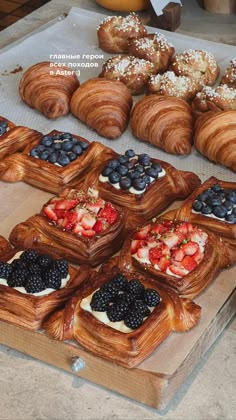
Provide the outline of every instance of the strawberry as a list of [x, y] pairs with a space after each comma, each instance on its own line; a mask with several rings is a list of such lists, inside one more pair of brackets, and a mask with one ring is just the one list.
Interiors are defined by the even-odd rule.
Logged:
[[109, 223], [112, 224], [116, 222], [118, 215], [118, 213], [114, 206], [109, 202], [105, 204], [104, 208], [100, 210], [98, 214], [99, 216], [100, 217], [104, 219]]
[[77, 214], [75, 212], [67, 211], [64, 218], [61, 226], [64, 228], [68, 230], [71, 230], [75, 225], [77, 221]]
[[148, 260], [149, 260], [149, 249], [146, 245], [145, 247], [142, 247], [137, 250], [137, 257], [141, 259]]
[[104, 227], [104, 222], [101, 220], [97, 220], [93, 227], [93, 230], [97, 233], [99, 233], [104, 230], [105, 226]]
[[80, 223], [83, 228], [88, 230], [92, 229], [96, 222], [96, 216], [90, 213], [86, 213], [82, 218]]
[[58, 219], [63, 219], [65, 215], [66, 211], [67, 210], [59, 209], [54, 209], [54, 211]]
[[158, 223], [160, 224], [154, 224], [151, 229], [150, 232], [151, 234], [156, 236], [157, 234], [158, 236], [165, 233], [170, 229], [168, 227], [163, 225], [164, 224]]
[[87, 203], [86, 208], [97, 215], [100, 210], [100, 209], [104, 207], [105, 203], [106, 202], [102, 199], [100, 198], [95, 201], [96, 200], [91, 200]]
[[177, 232], [184, 233], [182, 234], [187, 235], [191, 232], [195, 230], [195, 228], [191, 223], [187, 222], [185, 222], [181, 223], [181, 224], [177, 226], [176, 231]]
[[77, 206], [75, 209], [75, 213], [77, 214], [77, 221], [80, 222], [82, 218], [86, 213], [87, 215], [87, 211], [86, 208], [81, 207], [81, 208]]
[[173, 263], [169, 265], [169, 269], [171, 273], [172, 273], [177, 277], [184, 277], [186, 274], [185, 268], [181, 267], [180, 263], [176, 264], [178, 263]]
[[147, 244], [146, 241], [139, 240], [137, 239], [133, 239], [131, 242], [131, 253], [132, 255], [136, 253], [138, 249]]
[[87, 237], [92, 237], [96, 235], [96, 232], [92, 229], [87, 229], [82, 231], [82, 236]]
[[154, 248], [150, 248], [149, 251], [149, 258], [151, 262], [153, 265], [158, 264], [158, 263], [160, 259], [163, 255], [161, 247], [157, 248], [156, 247]]
[[166, 233], [160, 237], [160, 241], [161, 241], [171, 249], [172, 248], [180, 244], [182, 240], [182, 237], [181, 237], [177, 234], [173, 232], [168, 232]]
[[198, 250], [199, 249], [199, 245], [195, 242], [191, 241], [188, 241], [187, 243], [181, 246], [181, 250], [183, 251], [184, 255], [186, 255], [190, 256], [195, 254]]
[[171, 265], [169, 264], [171, 263], [169, 258], [165, 256], [164, 256], [159, 260], [158, 265], [159, 267], [162, 272], [166, 272], [167, 268]]
[[184, 251], [183, 253], [182, 246], [181, 248], [177, 248], [173, 250], [172, 254], [172, 258], [174, 261], [178, 261], [178, 262], [182, 260], [184, 256]]
[[208, 235], [203, 231], [199, 229], [198, 229], [194, 232], [190, 233], [189, 237], [191, 240], [191, 241], [195, 242], [200, 246], [205, 246], [205, 245], [207, 241]]
[[193, 258], [197, 263], [198, 264], [202, 261], [204, 253], [203, 255], [203, 253], [200, 248], [200, 246], [194, 255], [193, 253], [193, 257], [192, 255]]
[[181, 263], [184, 268], [189, 272], [190, 272], [198, 265], [194, 258], [192, 256], [186, 255], [183, 259]]
[[77, 200], [75, 199], [63, 199], [65, 200], [58, 201], [55, 205], [55, 209], [64, 209], [69, 210], [73, 208], [77, 205]]
[[78, 223], [74, 226], [74, 227], [72, 231], [74, 233], [72, 234], [77, 234], [81, 235], [84, 231], [83, 227]]
[[136, 232], [134, 237], [136, 238], [134, 239], [146, 239], [150, 230], [151, 226], [152, 225], [147, 225], [143, 227]]
[[51, 205], [47, 205], [49, 206], [44, 207], [43, 212], [47, 218], [51, 220], [56, 222], [57, 220], [57, 216], [52, 206]]

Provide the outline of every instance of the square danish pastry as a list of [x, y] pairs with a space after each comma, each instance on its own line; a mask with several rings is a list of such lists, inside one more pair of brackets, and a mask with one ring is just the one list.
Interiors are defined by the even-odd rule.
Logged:
[[135, 271], [139, 271], [147, 273], [160, 282], [171, 287], [182, 296], [187, 297], [192, 299], [203, 291], [217, 275], [221, 269], [226, 268], [235, 263], [236, 259], [236, 248], [211, 232], [191, 223], [183, 221], [161, 219], [159, 220], [153, 219], [152, 222], [138, 229], [129, 235], [122, 248], [119, 257], [119, 266], [126, 270]]
[[215, 233], [236, 245], [236, 183], [223, 181], [211, 176], [193, 192], [184, 202], [179, 208], [165, 214], [165, 218], [171, 219], [175, 218], [179, 220], [188, 221], [213, 231]]
[[[0, 163], [0, 167], [1, 179], [10, 182], [24, 181], [36, 187], [49, 192], [58, 193], [68, 185], [73, 186], [75, 182], [79, 184], [88, 167], [95, 161], [99, 161], [99, 156], [109, 154], [110, 149], [97, 142], [91, 142], [77, 135], [66, 132], [61, 132], [55, 130], [45, 135], [38, 133], [34, 137], [31, 133], [30, 142], [21, 153], [12, 154]], [[19, 129], [17, 140], [22, 137], [22, 127], [18, 127], [10, 131], [11, 134], [15, 130]]]
[[69, 265], [67, 260], [60, 258], [54, 253], [46, 253], [42, 250], [26, 249], [20, 251], [11, 247], [8, 241], [1, 237], [0, 239], [0, 319], [6, 321], [34, 330], [40, 329], [44, 320], [53, 312], [57, 309], [61, 308], [65, 303], [89, 277], [90, 270], [88, 266], [81, 266], [79, 269]]
[[104, 160], [90, 171], [85, 180], [84, 186], [88, 188], [91, 185], [98, 189], [101, 197], [127, 209], [128, 216], [127, 223], [128, 227], [133, 228], [161, 212], [177, 199], [182, 199], [190, 194], [201, 182], [197, 175], [191, 172], [178, 170], [168, 163], [151, 157], [147, 154], [136, 154], [134, 150], [130, 149], [120, 155], [113, 151], [113, 158]]
[[69, 301], [64, 309], [57, 312], [48, 319], [44, 325], [47, 333], [57, 339], [62, 340], [74, 338], [77, 342], [96, 355], [129, 368], [135, 367], [153, 352], [161, 342], [167, 338], [172, 331], [187, 331], [197, 324], [202, 309], [189, 299], [181, 299], [172, 289], [163, 287], [149, 277], [138, 273], [129, 273], [117, 270], [115, 266], [112, 273], [107, 274], [97, 273], [90, 284], [86, 286], [73, 298]]
[[97, 191], [89, 188], [88, 191], [67, 188], [59, 195], [49, 200], [43, 207], [40, 214], [36, 214], [24, 222], [15, 226], [10, 235], [10, 242], [16, 246], [26, 247], [41, 248], [48, 251], [53, 250], [59, 255], [75, 263], [84, 264], [88, 264], [92, 266], [96, 266], [119, 250], [124, 240], [126, 229], [126, 214], [125, 210], [99, 197]]

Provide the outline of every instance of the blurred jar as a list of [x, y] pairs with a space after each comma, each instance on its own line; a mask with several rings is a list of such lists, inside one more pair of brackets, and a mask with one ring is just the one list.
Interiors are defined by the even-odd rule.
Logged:
[[113, 11], [124, 12], [134, 12], [143, 10], [147, 9], [150, 5], [150, 1], [148, 0], [96, 0], [97, 3], [105, 8], [106, 8]]

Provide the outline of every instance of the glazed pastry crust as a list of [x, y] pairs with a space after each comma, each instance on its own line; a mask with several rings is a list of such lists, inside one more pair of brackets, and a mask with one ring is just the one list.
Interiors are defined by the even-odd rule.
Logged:
[[146, 35], [147, 31], [138, 15], [134, 13], [131, 13], [125, 17], [119, 16], [111, 16], [104, 19], [101, 23], [98, 28], [97, 35], [100, 48], [105, 51], [111, 53], [128, 53], [128, 43], [130, 39]]
[[[145, 220], [148, 220], [160, 213], [176, 200], [185, 198], [196, 188], [200, 185], [201, 181], [197, 175], [191, 172], [178, 170], [167, 162], [152, 158], [151, 161], [160, 164], [166, 173], [166, 175], [158, 179], [148, 186], [144, 193], [140, 194], [134, 194], [127, 191], [115, 189], [109, 182], [102, 182], [99, 180], [99, 176], [102, 172], [106, 163], [105, 160], [93, 169], [87, 176], [84, 183], [84, 187], [85, 189], [91, 186], [99, 191], [100, 196], [105, 200], [108, 200], [126, 209], [127, 211], [127, 227], [133, 229], [138, 225], [143, 224]], [[114, 152], [112, 158], [115, 159], [120, 155]]]
[[[90, 273], [90, 268], [87, 266], [81, 266], [79, 269], [69, 265], [69, 270], [70, 278], [66, 286], [47, 295], [41, 296], [35, 296], [31, 294], [24, 294], [11, 287], [3, 285], [0, 285], [0, 319], [18, 325], [22, 326], [28, 329], [37, 330], [41, 328], [44, 321], [57, 309], [62, 307], [73, 295], [89, 277]], [[7, 261], [13, 257], [20, 248], [13, 249], [8, 242], [0, 237], [0, 257], [1, 261]], [[55, 258], [60, 258], [53, 252], [49, 253]]]
[[0, 116], [0, 122], [7, 122], [8, 126], [8, 129], [4, 134], [0, 135], [0, 138], [1, 142], [4, 137], [5, 136], [8, 134], [11, 129], [15, 127], [15, 124], [13, 122], [2, 116]]
[[[89, 144], [89, 147], [84, 151], [82, 155], [65, 167], [61, 167], [41, 159], [35, 158], [29, 155], [30, 151], [38, 144], [42, 136], [42, 134], [29, 129], [25, 129], [25, 137], [22, 126], [18, 131], [18, 136], [15, 136], [15, 146], [19, 147], [19, 143], [18, 138], [20, 138], [23, 145], [27, 140], [27, 145], [22, 153], [14, 153], [14, 144], [12, 140], [8, 148], [9, 152], [13, 153], [0, 162], [0, 178], [5, 181], [12, 182], [24, 181], [33, 186], [52, 193], [58, 193], [67, 186], [72, 187], [83, 183], [83, 179], [87, 173], [88, 167], [92, 167], [95, 162], [98, 163], [107, 156], [109, 157], [111, 152], [110, 149], [97, 142], [90, 143], [85, 139], [76, 135], [72, 136], [78, 139]], [[48, 134], [51, 135], [61, 133], [60, 131], [54, 130]], [[9, 140], [14, 134], [16, 129], [13, 129], [9, 135]], [[19, 132], [22, 135], [19, 137]], [[1, 151], [1, 142], [0, 149]]]
[[172, 331], [186, 331], [196, 325], [200, 316], [201, 308], [190, 300], [179, 298], [177, 294], [169, 288], [164, 288], [159, 284], [149, 277], [136, 273], [125, 273], [128, 279], [137, 278], [147, 287], [155, 289], [160, 295], [162, 300], [140, 327], [128, 333], [124, 333], [116, 330], [95, 318], [91, 313], [81, 308], [80, 304], [83, 298], [90, 295], [94, 291], [111, 278], [111, 276], [99, 273], [93, 280], [93, 283], [84, 287], [80, 293], [68, 303], [65, 309], [53, 315], [44, 325], [46, 332], [54, 338], [62, 340], [69, 338], [73, 338], [80, 344], [94, 354], [129, 368], [135, 367], [151, 354]]
[[208, 112], [199, 117], [196, 121], [195, 127], [194, 142], [195, 148], [204, 156], [214, 163], [223, 165], [235, 172], [236, 172], [236, 110], [228, 110], [230, 111], [214, 112]]
[[26, 146], [32, 142], [36, 141], [40, 138], [41, 134], [35, 130], [33, 130], [27, 127], [19, 126], [13, 126], [10, 130], [0, 137], [0, 159], [5, 159], [0, 161], [0, 173], [2, 173], [2, 167], [4, 168], [7, 163], [7, 158], [17, 152], [22, 152]]
[[50, 62], [41, 62], [30, 67], [23, 75], [19, 87], [19, 93], [22, 100], [31, 107], [36, 109], [46, 116], [47, 118], [54, 119], [58, 118], [69, 113], [69, 106], [71, 97], [73, 93], [79, 86], [79, 82], [75, 73], [65, 66], [60, 67], [60, 74], [57, 74], [57, 70], [52, 66]]
[[210, 177], [195, 190], [193, 192], [184, 202], [180, 207], [169, 212], [165, 213], [165, 218], [170, 220], [175, 219], [184, 221], [188, 221], [192, 223], [207, 229], [218, 235], [224, 239], [229, 241], [236, 245], [236, 224], [231, 224], [225, 221], [211, 217], [205, 216], [200, 213], [192, 212], [192, 203], [196, 200], [197, 196], [207, 189], [212, 187], [216, 183], [225, 189], [236, 189], [236, 183], [232, 182], [228, 182], [218, 179], [214, 177]]
[[128, 88], [120, 81], [114, 80], [110, 80], [103, 78], [95, 78], [84, 82], [74, 93], [71, 100], [71, 112], [80, 120], [96, 131], [101, 136], [110, 139], [118, 138], [125, 130], [129, 120], [129, 116], [132, 105], [132, 97]]
[[213, 55], [209, 52], [202, 50], [196, 50], [190, 49], [175, 55], [171, 61], [169, 69], [175, 72], [177, 76], [182, 75], [188, 76], [195, 79], [199, 81], [204, 85], [212, 86], [215, 82], [219, 74], [219, 67]]
[[128, 53], [141, 59], [144, 59], [150, 61], [154, 64], [155, 73], [161, 73], [165, 72], [168, 68], [170, 61], [172, 57], [175, 52], [175, 48], [172, 44], [168, 42], [164, 35], [160, 33], [152, 33], [140, 38], [134, 38], [129, 41], [128, 49]]
[[220, 84], [225, 84], [232, 88], [236, 89], [236, 56], [235, 58], [231, 60], [229, 65], [225, 71], [220, 81]]
[[150, 95], [143, 98], [136, 103], [132, 111], [130, 124], [132, 132], [138, 139], [149, 142], [155, 146], [162, 149], [168, 153], [179, 155], [189, 154], [191, 152], [193, 127], [193, 118], [190, 105], [182, 99], [168, 96]]
[[144, 91], [145, 87], [150, 75], [154, 72], [154, 65], [149, 61], [132, 56], [122, 56], [114, 56], [105, 62], [99, 77], [104, 77], [108, 79], [115, 80], [119, 80], [125, 84], [130, 90], [132, 95], [136, 95], [140, 94]]
[[232, 87], [227, 86], [226, 84], [223, 84], [216, 87], [217, 88], [212, 88], [208, 86], [204, 87], [201, 92], [197, 93], [195, 97], [192, 102], [192, 108], [194, 112], [195, 116], [200, 116], [202, 112], [212, 111], [217, 112], [225, 110], [236, 110], [236, 89]]
[[[223, 268], [227, 268], [236, 262], [236, 248], [228, 243], [224, 242], [221, 238], [204, 228], [204, 232], [208, 233], [208, 240], [205, 246], [205, 250], [203, 259], [194, 270], [190, 272], [182, 278], [177, 278], [159, 270], [157, 270], [152, 266], [141, 263], [131, 256], [131, 243], [133, 234], [127, 237], [121, 250], [119, 257], [119, 267], [129, 271], [137, 271], [147, 273], [158, 280], [157, 281], [174, 289], [180, 296], [192, 299], [204, 291], [207, 287], [214, 279]], [[174, 224], [180, 221], [174, 218]], [[160, 220], [165, 220], [165, 213]]]

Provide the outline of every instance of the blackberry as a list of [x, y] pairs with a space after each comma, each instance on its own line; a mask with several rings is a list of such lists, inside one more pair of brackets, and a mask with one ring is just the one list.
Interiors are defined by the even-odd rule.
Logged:
[[15, 259], [11, 262], [12, 272], [19, 269], [19, 270], [23, 269], [27, 269], [28, 266], [27, 262], [22, 259]]
[[105, 292], [109, 295], [110, 299], [111, 300], [115, 298], [118, 294], [119, 292], [119, 288], [111, 281], [109, 281], [101, 286], [100, 290], [103, 292]]
[[40, 264], [35, 263], [31, 263], [33, 264], [28, 265], [27, 270], [29, 274], [41, 274], [41, 269], [39, 265]]
[[139, 327], [143, 322], [143, 315], [137, 311], [133, 310], [134, 311], [129, 312], [125, 318], [124, 319], [124, 323], [128, 328], [135, 329]]
[[111, 283], [113, 284], [120, 290], [125, 290], [128, 284], [128, 281], [126, 277], [121, 273], [118, 273], [112, 278]]
[[33, 249], [28, 249], [24, 251], [23, 252], [20, 257], [20, 259], [30, 263], [35, 262], [39, 254], [37, 250]]
[[139, 312], [143, 317], [147, 317], [150, 313], [150, 309], [149, 309], [147, 304], [142, 300], [135, 300], [131, 308], [131, 311], [134, 311], [132, 310]]
[[36, 274], [32, 274], [25, 285], [25, 289], [27, 293], [31, 293], [31, 294], [40, 292], [44, 290], [45, 290], [45, 285], [43, 282], [42, 277]]
[[122, 301], [126, 302], [129, 306], [135, 301], [135, 296], [130, 293], [124, 292], [125, 293], [120, 293], [115, 299], [116, 302], [120, 302]]
[[61, 274], [62, 277], [65, 278], [66, 278], [69, 272], [69, 266], [67, 261], [63, 259], [59, 259], [55, 261], [54, 266]]
[[19, 269], [15, 269], [11, 274], [7, 281], [8, 286], [13, 287], [24, 287], [28, 279], [29, 275], [28, 276], [28, 271], [24, 269], [18, 268]]
[[149, 288], [147, 288], [144, 293], [144, 301], [149, 307], [153, 307], [157, 305], [160, 301], [161, 300], [160, 296], [156, 290]]
[[109, 294], [101, 290], [97, 290], [93, 295], [92, 299], [90, 303], [91, 309], [94, 311], [98, 311], [103, 312], [107, 310], [109, 306], [110, 298]]
[[9, 278], [12, 271], [12, 266], [8, 263], [4, 262], [0, 262], [0, 277], [7, 280]]
[[107, 311], [107, 315], [110, 321], [114, 322], [121, 321], [122, 321], [128, 312], [129, 308], [129, 306], [127, 302], [123, 301], [115, 303], [112, 305], [110, 305]]
[[60, 289], [61, 285], [61, 274], [58, 270], [54, 268], [50, 268], [49, 270], [45, 272], [43, 279], [45, 283], [45, 287], [48, 288], [56, 289]]
[[132, 279], [132, 280], [128, 282], [127, 286], [126, 291], [132, 294], [137, 299], [141, 297], [142, 297], [143, 293], [144, 293], [145, 289], [143, 285], [140, 281], [136, 279]]
[[46, 269], [50, 267], [50, 266], [53, 262], [52, 256], [51, 258], [50, 256], [46, 254], [42, 254], [40, 255], [39, 255], [37, 259], [37, 263], [39, 264], [42, 269]]

